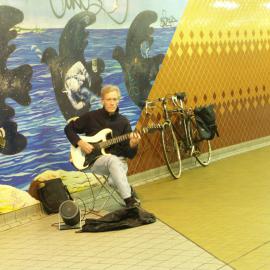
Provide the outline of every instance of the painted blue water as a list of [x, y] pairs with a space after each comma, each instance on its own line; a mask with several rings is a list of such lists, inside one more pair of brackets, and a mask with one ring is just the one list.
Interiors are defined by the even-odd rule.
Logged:
[[[11, 69], [23, 64], [27, 64], [31, 65], [33, 69], [31, 96], [31, 105], [24, 107], [7, 98], [6, 103], [15, 109], [15, 115], [14, 120], [18, 126], [18, 131], [26, 137], [28, 141], [27, 146], [22, 152], [12, 156], [8, 156], [0, 154], [0, 184], [8, 184], [26, 190], [34, 177], [46, 170], [73, 170], [73, 167], [68, 163], [70, 145], [64, 134], [64, 129], [66, 122], [57, 104], [52, 86], [50, 73], [48, 67], [44, 64], [39, 63], [43, 51], [48, 47], [54, 47], [58, 52], [58, 41], [63, 29], [49, 29], [41, 33], [25, 33], [20, 35], [10, 43], [16, 44], [17, 49], [8, 60], [8, 68]], [[116, 30], [90, 30], [88, 41], [88, 45], [85, 51], [85, 56], [86, 60], [93, 58], [99, 57], [103, 59], [105, 63], [105, 70], [102, 76], [105, 83], [117, 84], [120, 88], [122, 93], [122, 98], [120, 102], [121, 113], [125, 115], [130, 121], [133, 129], [141, 113], [139, 108], [132, 102], [127, 93], [121, 68], [118, 62], [112, 59], [112, 53], [115, 46], [121, 46], [125, 48], [127, 29], [118, 29]], [[154, 36], [154, 43], [150, 52], [150, 56], [160, 53], [166, 53], [167, 49], [175, 30], [174, 28], [165, 28], [163, 29], [155, 29]], [[93, 103], [92, 110], [101, 107], [98, 99]]]

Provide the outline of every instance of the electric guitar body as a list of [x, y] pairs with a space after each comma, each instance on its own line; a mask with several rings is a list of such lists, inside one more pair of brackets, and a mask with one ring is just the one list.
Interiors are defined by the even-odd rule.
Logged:
[[74, 166], [79, 170], [83, 170], [89, 167], [99, 156], [104, 155], [108, 155], [105, 151], [105, 149], [100, 147], [100, 142], [105, 142], [108, 138], [112, 136], [112, 130], [108, 128], [106, 128], [97, 133], [96, 135], [92, 136], [80, 136], [81, 139], [93, 145], [94, 149], [90, 154], [86, 154], [82, 151], [80, 147], [74, 147], [72, 144], [71, 149], [71, 160]]
[[[113, 145], [129, 139], [131, 133], [130, 133], [115, 137], [113, 137], [112, 130], [108, 128], [100, 130], [95, 136], [80, 136], [81, 139], [85, 141], [94, 146], [93, 150], [90, 154], [86, 154], [82, 151], [80, 147], [75, 147], [71, 144], [71, 161], [75, 167], [79, 170], [83, 170], [89, 167], [99, 157], [103, 155], [110, 155], [105, 152], [105, 149]], [[160, 130], [162, 127], [159, 125], [155, 125], [153, 126], [144, 128], [140, 131], [135, 131], [141, 135], [149, 132], [153, 130]]]

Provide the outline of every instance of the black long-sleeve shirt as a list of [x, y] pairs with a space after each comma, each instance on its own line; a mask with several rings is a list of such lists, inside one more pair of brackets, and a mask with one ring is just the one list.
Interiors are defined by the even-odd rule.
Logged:
[[[88, 112], [66, 125], [65, 130], [66, 135], [71, 144], [76, 147], [80, 138], [78, 134], [83, 134], [87, 136], [93, 136], [103, 129], [108, 128], [112, 130], [113, 137], [120, 136], [132, 132], [131, 127], [128, 119], [119, 113], [119, 109], [118, 108], [114, 114], [109, 114], [104, 108]], [[136, 155], [137, 151], [137, 147], [131, 148], [129, 144], [129, 140], [125, 141], [114, 145], [105, 151], [117, 156], [121, 156], [126, 157], [132, 159]]]

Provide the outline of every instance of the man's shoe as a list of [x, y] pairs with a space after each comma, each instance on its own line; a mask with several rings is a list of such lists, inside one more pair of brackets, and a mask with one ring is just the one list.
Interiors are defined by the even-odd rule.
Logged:
[[134, 197], [130, 197], [125, 199], [124, 200], [127, 208], [138, 207], [140, 206], [140, 202], [138, 202]]
[[130, 185], [131, 189], [131, 197], [134, 198], [140, 205], [140, 199], [139, 199], [137, 194], [133, 187], [131, 186]]

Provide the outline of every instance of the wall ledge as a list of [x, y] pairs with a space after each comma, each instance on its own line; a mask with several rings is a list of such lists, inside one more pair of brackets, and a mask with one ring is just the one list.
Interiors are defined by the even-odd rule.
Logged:
[[[260, 138], [245, 142], [214, 150], [212, 150], [212, 157], [211, 162], [213, 162], [236, 155], [268, 146], [270, 145], [270, 136]], [[142, 185], [147, 183], [152, 182], [165, 177], [171, 177], [166, 165], [160, 167], [149, 170], [137, 174], [129, 175], [129, 182], [134, 186]], [[196, 164], [194, 158], [188, 158], [183, 160], [182, 161], [182, 174], [186, 170], [192, 169], [201, 165]], [[165, 159], [164, 162], [165, 164]]]

